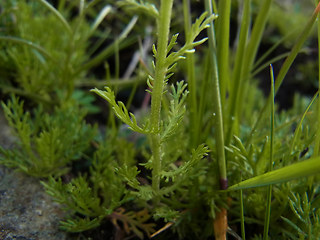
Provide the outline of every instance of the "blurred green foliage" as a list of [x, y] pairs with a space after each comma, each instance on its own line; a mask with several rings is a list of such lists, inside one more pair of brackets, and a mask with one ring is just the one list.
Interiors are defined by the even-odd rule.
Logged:
[[[120, 50], [130, 47], [128, 51], [124, 50], [126, 58], [130, 58], [133, 50], [138, 53], [144, 50], [140, 42], [143, 37], [157, 37], [157, 30], [153, 28], [153, 24], [160, 24], [159, 1], [105, 1], [101, 0], [85, 1], [57, 1], [56, 9], [45, 0], [4, 1], [0, 3], [0, 85], [3, 98], [2, 107], [8, 122], [17, 140], [13, 148], [5, 149], [0, 146], [0, 163], [39, 178], [49, 195], [62, 206], [66, 213], [65, 219], [61, 221], [61, 229], [72, 232], [80, 232], [99, 227], [105, 221], [110, 221], [117, 231], [122, 231], [126, 236], [135, 235], [141, 238], [151, 235], [164, 226], [170, 226], [157, 235], [160, 239], [163, 234], [176, 234], [179, 239], [205, 239], [212, 236], [216, 212], [223, 208], [228, 210], [229, 226], [234, 229], [243, 219], [247, 229], [256, 229], [247, 233], [247, 238], [262, 239], [261, 230], [264, 224], [266, 192], [264, 188], [246, 189], [242, 191], [244, 215], [241, 210], [239, 193], [234, 191], [225, 192], [220, 190], [218, 153], [217, 148], [215, 103], [211, 53], [201, 32], [215, 17], [204, 13], [198, 1], [190, 1], [201, 13], [189, 12], [185, 4], [189, 1], [175, 2], [173, 9], [174, 20], [171, 27], [182, 34], [170, 36], [165, 58], [164, 87], [161, 93], [160, 129], [151, 128], [150, 108], [135, 109], [125, 102], [117, 101], [118, 92], [122, 85], [134, 86], [133, 94], [141, 76], [150, 76], [145, 80], [148, 94], [154, 94], [154, 72], [159, 61], [157, 44], [135, 66], [134, 76], [127, 79], [119, 79], [120, 65], [128, 64], [121, 57]], [[284, 6], [274, 3], [270, 9], [262, 9], [269, 1], [246, 1], [242, 4], [233, 2], [232, 7], [243, 8], [249, 11], [239, 11], [239, 30], [243, 19], [252, 19], [243, 28], [243, 39], [238, 36], [233, 50], [228, 55], [227, 66], [230, 76], [222, 74], [220, 81], [225, 87], [226, 94], [221, 96], [225, 141], [223, 147], [226, 156], [227, 176], [230, 185], [265, 174], [268, 170], [271, 147], [270, 128], [270, 115], [265, 108], [273, 99], [266, 100], [253, 73], [260, 67], [271, 63], [265, 60], [257, 61], [255, 49], [261, 42], [258, 32], [276, 27], [283, 36], [297, 24], [303, 30], [307, 19], [305, 10], [301, 10], [295, 5]], [[319, 239], [319, 175], [309, 177], [273, 185], [269, 239]], [[296, 94], [292, 109], [275, 112], [273, 144], [273, 169], [279, 169], [318, 156], [319, 101], [316, 94], [312, 100]], [[101, 112], [96, 96], [83, 86], [96, 87], [93, 91], [110, 103], [104, 117], [105, 125], [93, 126], [89, 122]], [[159, 192], [152, 185], [155, 148], [159, 149], [162, 165], [159, 174]], [[306, 75], [316, 80], [313, 62], [307, 62], [307, 69], [299, 66], [300, 76], [303, 80]], [[256, 16], [263, 16], [264, 11], [270, 11], [269, 26], [265, 26], [263, 21], [254, 21]], [[106, 77], [100, 82], [95, 72], [97, 66], [102, 67]], [[190, 30], [183, 34], [183, 17], [190, 20]], [[213, 6], [215, 10], [222, 11], [223, 4], [219, 2]], [[217, 48], [229, 43], [229, 38], [224, 42], [220, 39], [217, 43]], [[153, 146], [153, 138], [157, 134], [160, 145]], [[297, 35], [286, 40], [290, 42], [302, 34], [297, 30]], [[176, 83], [172, 77], [174, 72], [177, 79], [187, 79]], [[188, 63], [195, 50], [200, 53]], [[191, 81], [192, 70], [195, 77], [193, 87]], [[157, 60], [151, 65], [152, 53]], [[291, 7], [289, 12], [283, 11], [284, 7]], [[106, 91], [98, 89], [106, 84]], [[296, 47], [291, 56], [299, 52]], [[195, 104], [191, 104], [190, 98], [194, 98]], [[201, 41], [195, 40], [199, 33]]]

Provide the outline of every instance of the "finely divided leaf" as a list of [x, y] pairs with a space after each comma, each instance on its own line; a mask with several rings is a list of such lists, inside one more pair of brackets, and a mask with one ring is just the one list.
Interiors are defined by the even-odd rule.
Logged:
[[129, 113], [124, 104], [120, 101], [116, 102], [114, 93], [109, 87], [105, 87], [106, 91], [103, 91], [96, 88], [91, 90], [93, 92], [100, 96], [106, 100], [111, 104], [114, 111], [118, 118], [128, 125], [131, 130], [144, 134], [148, 134], [152, 131], [149, 130], [145, 127], [142, 128], [138, 126], [135, 116], [131, 113]]

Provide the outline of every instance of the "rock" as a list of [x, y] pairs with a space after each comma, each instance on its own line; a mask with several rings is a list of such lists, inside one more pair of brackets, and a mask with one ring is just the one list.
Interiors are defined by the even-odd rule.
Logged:
[[57, 204], [53, 202], [50, 198], [44, 191], [38, 180], [13, 171], [4, 167], [0, 167], [0, 239], [11, 240], [15, 239], [38, 240], [44, 239], [56, 240], [54, 239], [61, 240], [66, 239], [66, 233], [59, 230], [59, 222], [63, 216], [63, 213]]

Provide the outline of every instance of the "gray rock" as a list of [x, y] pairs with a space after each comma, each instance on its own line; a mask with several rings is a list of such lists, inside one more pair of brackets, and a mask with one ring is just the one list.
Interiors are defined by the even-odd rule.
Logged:
[[59, 221], [64, 216], [58, 205], [54, 203], [44, 191], [38, 180], [27, 176], [21, 173], [16, 172], [0, 166], [0, 239], [15, 239], [38, 240], [57, 239], [61, 240], [66, 239], [66, 234], [59, 230]]

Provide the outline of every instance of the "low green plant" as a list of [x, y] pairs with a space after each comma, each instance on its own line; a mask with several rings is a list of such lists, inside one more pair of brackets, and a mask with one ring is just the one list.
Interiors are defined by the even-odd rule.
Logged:
[[[120, 49], [133, 42], [131, 38], [125, 38], [132, 27], [137, 19], [133, 18], [130, 24], [121, 32], [119, 37], [105, 47], [97, 54], [97, 50], [104, 42], [109, 40], [110, 36], [108, 30], [101, 31], [99, 27], [103, 21], [112, 11], [112, 7], [107, 4], [102, 5], [100, 0], [88, 3], [81, 2], [73, 3], [64, 7], [65, 3], [59, 3], [60, 11], [56, 9], [45, 0], [36, 0], [32, 4], [25, 1], [6, 1], [1, 5], [4, 10], [1, 24], [4, 30], [0, 36], [2, 52], [0, 58], [3, 63], [0, 71], [5, 73], [6, 78], [1, 78], [1, 88], [4, 93], [14, 93], [42, 103], [47, 107], [62, 104], [71, 99], [77, 85], [81, 85], [88, 76], [88, 71], [114, 54], [115, 46]], [[73, 8], [78, 8], [78, 14], [72, 15]], [[93, 42], [93, 38], [100, 39]], [[83, 94], [88, 95], [87, 90]]]
[[[126, 180], [130, 173], [136, 173], [134, 160], [135, 154], [132, 144], [126, 143], [122, 141], [116, 144], [112, 141], [108, 141], [95, 152], [89, 171], [89, 176], [83, 175], [73, 179], [67, 184], [62, 183], [62, 179], [56, 180], [51, 177], [48, 182], [42, 182], [48, 193], [50, 195], [65, 208], [69, 215], [61, 224], [62, 229], [72, 232], [78, 232], [97, 227], [105, 218], [109, 218], [113, 221], [121, 221], [138, 236], [143, 237], [141, 229], [145, 231], [149, 234], [154, 231], [151, 223], [143, 223], [150, 218], [147, 212], [143, 215], [137, 213], [133, 213], [128, 211], [120, 210], [120, 207], [127, 202], [132, 201], [132, 196], [131, 191], [126, 188]], [[116, 158], [117, 154], [113, 151], [120, 145], [124, 148], [124, 159]]]
[[316, 195], [314, 195], [317, 190], [314, 188], [315, 192], [311, 194], [312, 196], [310, 200], [306, 191], [302, 197], [298, 194], [292, 193], [289, 199], [290, 207], [296, 218], [292, 221], [287, 218], [283, 217], [281, 218], [290, 225], [297, 233], [292, 236], [292, 239], [303, 239], [307, 238], [310, 239], [315, 238], [315, 239], [319, 238], [319, 208], [315, 203], [318, 198], [312, 199]]
[[51, 114], [45, 113], [41, 107], [37, 108], [33, 113], [25, 112], [23, 108], [23, 102], [18, 98], [13, 96], [7, 104], [2, 103], [5, 115], [11, 128], [12, 127], [14, 135], [18, 138], [17, 145], [14, 149], [4, 149], [0, 146], [0, 162], [7, 166], [17, 168], [26, 173], [32, 176], [39, 177], [60, 176], [70, 171], [70, 165], [71, 161], [75, 161], [81, 159], [88, 148], [96, 133], [96, 128], [89, 125], [84, 122], [85, 112], [75, 105], [65, 105], [59, 108], [57, 107]]
[[[192, 1], [185, 0], [175, 6], [173, 0], [151, 1], [139, 1], [131, 0], [117, 1], [118, 11], [147, 16], [155, 22], [156, 43], [151, 47], [154, 59], [149, 70], [148, 62], [141, 64], [149, 75], [146, 80], [147, 94], [151, 94], [151, 104], [142, 118], [137, 112], [131, 112], [129, 104], [116, 100], [121, 80], [112, 82], [107, 68], [107, 82], [87, 81], [90, 75], [87, 71], [115, 52], [115, 78], [119, 77], [119, 49], [132, 41], [124, 38], [138, 17], [133, 16], [131, 22], [114, 42], [95, 55], [98, 44], [91, 47], [89, 39], [114, 6], [102, 5], [103, 1], [68, 3], [60, 0], [56, 9], [46, 1], [40, 0], [32, 7], [25, 1], [20, 2], [27, 9], [16, 15], [26, 19], [26, 23], [14, 25], [6, 32], [7, 36], [0, 36], [0, 40], [9, 44], [0, 56], [6, 60], [2, 71], [7, 72], [11, 62], [15, 63], [17, 88], [7, 80], [12, 76], [5, 76], [3, 92], [12, 92], [34, 100], [37, 106], [26, 111], [22, 101], [15, 97], [2, 105], [7, 119], [19, 140], [15, 149], [0, 149], [0, 162], [34, 176], [48, 178], [41, 181], [48, 194], [64, 208], [67, 217], [61, 222], [61, 229], [72, 232], [80, 232], [96, 228], [108, 220], [112, 223], [115, 229], [129, 235], [133, 234], [141, 238], [164, 234], [169, 227], [181, 239], [205, 239], [214, 235], [217, 240], [225, 239], [228, 232], [240, 238], [269, 239], [318, 239], [319, 217], [319, 135], [320, 103], [317, 92], [311, 100], [297, 95], [292, 109], [285, 112], [278, 111], [275, 97], [294, 60], [300, 52], [316, 20], [320, 7], [319, 3], [303, 29], [276, 75], [270, 66], [270, 95], [265, 99], [259, 88], [254, 74], [272, 63], [275, 59], [265, 60], [275, 47], [257, 60], [257, 55], [272, 6], [272, 0], [255, 1], [255, 17], [253, 21], [251, 0], [242, 1], [240, 14], [239, 31], [234, 50], [230, 49], [231, 1], [204, 1], [206, 11], [193, 21]], [[84, 121], [86, 114], [96, 112], [92, 98], [96, 94], [106, 100], [110, 108], [104, 134], [99, 132]], [[33, 26], [45, 27], [42, 22], [44, 15], [39, 14], [39, 20], [31, 19], [32, 13], [44, 8], [51, 15], [47, 20], [65, 34], [46, 42], [40, 30], [31, 40], [26, 30]], [[106, 85], [104, 90], [97, 88], [90, 90], [95, 94], [88, 98], [83, 89], [76, 88], [88, 84]], [[170, 29], [176, 29], [183, 20], [185, 33], [183, 39], [177, 34], [171, 34]], [[174, 81], [174, 72], [184, 72], [187, 81]], [[141, 145], [129, 141], [137, 136], [145, 142]], [[43, 82], [44, 76], [49, 76], [48, 85], [37, 85]], [[106, 6], [98, 14], [93, 6]], [[233, 228], [241, 224], [241, 232], [234, 233]], [[73, 8], [79, 10], [79, 15], [70, 16]], [[201, 59], [194, 54], [196, 48], [202, 53]], [[91, 25], [86, 21], [88, 16], [95, 19]], [[130, 135], [123, 130], [124, 126], [130, 129]], [[173, 27], [171, 21], [173, 14], [176, 18]], [[54, 110], [47, 108], [48, 104], [54, 106]], [[256, 230], [249, 232], [251, 224]], [[208, 37], [202, 37], [206, 29]], [[25, 66], [30, 66], [30, 72], [26, 70]], [[7, 13], [7, 21], [12, 21]], [[56, 49], [57, 42], [62, 43]]]

